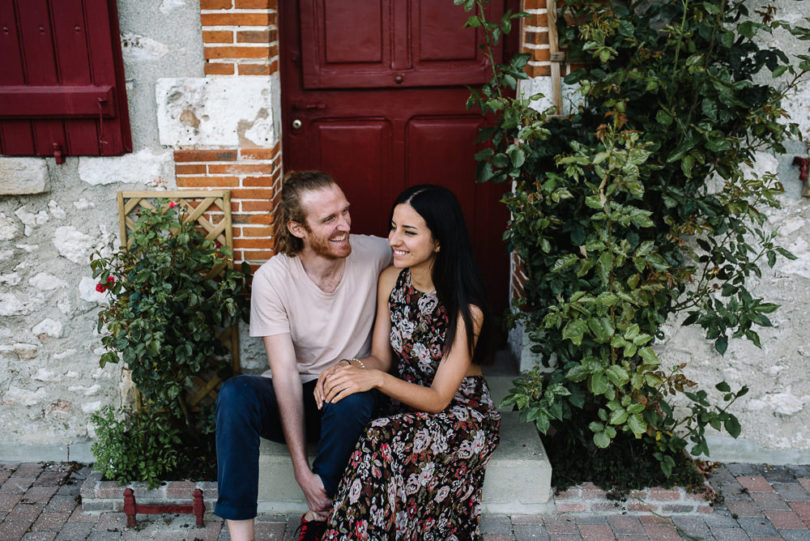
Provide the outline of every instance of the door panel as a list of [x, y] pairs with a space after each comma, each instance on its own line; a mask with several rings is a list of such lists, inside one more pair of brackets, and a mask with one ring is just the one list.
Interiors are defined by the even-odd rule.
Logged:
[[[414, 184], [431, 183], [448, 186], [460, 200], [495, 310], [501, 311], [507, 305], [508, 259], [501, 238], [509, 215], [499, 200], [505, 186], [475, 184], [475, 140], [483, 120], [479, 113], [466, 110], [467, 86], [483, 83], [489, 76], [489, 64], [478, 48], [482, 37], [476, 30], [462, 27], [468, 15], [450, 0], [302, 0], [298, 2], [280, 2], [283, 158], [285, 170], [323, 169], [342, 185], [352, 206], [352, 232], [386, 236], [391, 203], [402, 190]], [[492, 1], [490, 17], [498, 17], [504, 6]]]

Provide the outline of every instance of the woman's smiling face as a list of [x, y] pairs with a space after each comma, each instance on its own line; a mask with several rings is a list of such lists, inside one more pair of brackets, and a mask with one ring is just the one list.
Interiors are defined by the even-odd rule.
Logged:
[[431, 268], [437, 252], [439, 248], [432, 234], [425, 221], [416, 211], [413, 207], [406, 203], [398, 204], [394, 209], [388, 237], [389, 243], [393, 250], [393, 264], [398, 268], [413, 268], [425, 266], [427, 270]]

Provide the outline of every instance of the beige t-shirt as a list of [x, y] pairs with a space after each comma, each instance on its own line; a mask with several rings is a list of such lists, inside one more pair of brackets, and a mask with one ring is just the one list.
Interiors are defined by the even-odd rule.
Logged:
[[257, 270], [253, 279], [250, 326], [250, 336], [261, 337], [289, 333], [296, 353], [298, 368], [303, 382], [314, 380], [322, 370], [343, 358], [366, 356], [370, 353], [371, 336], [376, 310], [376, 291], [379, 273], [392, 263], [392, 253], [386, 239], [364, 235], [350, 235], [352, 251], [347, 258], [342, 280], [333, 293], [325, 293], [307, 275], [299, 258], [280, 254], [274, 256]]

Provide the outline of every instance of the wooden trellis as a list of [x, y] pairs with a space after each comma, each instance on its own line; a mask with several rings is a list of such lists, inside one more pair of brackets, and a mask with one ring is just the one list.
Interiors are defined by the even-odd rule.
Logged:
[[[132, 241], [130, 234], [134, 227], [135, 221], [133, 216], [139, 208], [156, 209], [155, 199], [164, 199], [175, 202], [184, 218], [185, 223], [194, 222], [201, 231], [205, 232], [206, 238], [228, 247], [233, 254], [233, 241], [230, 192], [226, 190], [184, 190], [182, 191], [127, 191], [118, 193], [119, 224], [122, 248], [130, 246]], [[217, 389], [222, 380], [217, 374], [211, 373], [206, 380], [199, 376], [193, 380], [195, 387], [189, 390], [188, 404], [193, 408], [197, 408], [205, 399], [216, 401]], [[235, 325], [222, 331], [219, 337], [230, 351], [233, 373], [238, 374], [241, 370], [239, 355], [239, 339], [238, 326]], [[233, 268], [232, 260], [225, 263], [219, 263], [210, 270], [206, 277], [215, 279], [228, 268]]]

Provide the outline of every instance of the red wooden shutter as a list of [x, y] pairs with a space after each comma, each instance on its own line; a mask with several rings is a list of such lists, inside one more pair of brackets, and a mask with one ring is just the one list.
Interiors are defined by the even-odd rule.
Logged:
[[132, 151], [116, 5], [115, 0], [1, 0], [0, 5], [0, 139], [0, 155], [55, 155], [59, 163], [62, 156], [73, 155], [110, 156]]

